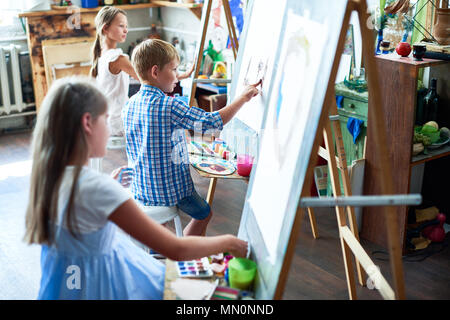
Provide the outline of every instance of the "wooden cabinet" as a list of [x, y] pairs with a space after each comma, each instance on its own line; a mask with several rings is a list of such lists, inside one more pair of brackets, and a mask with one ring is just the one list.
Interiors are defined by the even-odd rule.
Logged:
[[[447, 61], [428, 59], [421, 61], [415, 61], [411, 58], [401, 58], [394, 54], [377, 56], [375, 60], [379, 76], [379, 82], [382, 105], [375, 106], [369, 96], [369, 108], [373, 108], [382, 114], [387, 132], [388, 141], [376, 141], [373, 136], [370, 124], [372, 119], [368, 119], [365, 172], [364, 183], [364, 195], [375, 195], [380, 194], [380, 167], [376, 160], [376, 146], [382, 143], [386, 144], [389, 153], [388, 157], [392, 169], [395, 194], [408, 194], [410, 189], [411, 169], [414, 165], [442, 157], [450, 156], [450, 148], [437, 149], [425, 157], [412, 158], [412, 142], [415, 116], [418, 76], [420, 68], [431, 67], [443, 64], [450, 66]], [[361, 237], [386, 248], [387, 242], [384, 216], [379, 207], [365, 207], [363, 213]], [[404, 243], [408, 208], [404, 206], [396, 206], [396, 214], [398, 221], [401, 244], [405, 253]]]
[[[335, 92], [336, 96], [342, 96], [341, 108], [338, 108], [338, 111], [345, 152], [346, 152], [347, 166], [351, 165], [353, 160], [355, 160], [363, 158], [364, 144], [366, 135], [367, 127], [368, 101], [368, 91], [360, 93], [356, 91], [348, 89], [343, 83], [340, 83], [335, 85]], [[347, 128], [347, 124], [350, 118], [354, 118], [365, 122], [361, 126], [361, 131], [354, 143], [353, 137]]]
[[[346, 87], [343, 82], [342, 82], [335, 85], [335, 93], [336, 97], [342, 99], [338, 105], [338, 112], [343, 144], [346, 155], [347, 165], [349, 168], [354, 160], [362, 159], [364, 156], [364, 147], [367, 128], [368, 100], [368, 92], [357, 92]], [[354, 143], [353, 136], [348, 129], [347, 125], [350, 118], [353, 118], [364, 121], [361, 125], [360, 132]], [[331, 178], [328, 174], [327, 183], [327, 196], [332, 196], [333, 194], [331, 183]], [[341, 192], [344, 195], [344, 191], [342, 179], [340, 178]], [[333, 131], [333, 141], [335, 136]], [[338, 176], [341, 177], [340, 171]]]

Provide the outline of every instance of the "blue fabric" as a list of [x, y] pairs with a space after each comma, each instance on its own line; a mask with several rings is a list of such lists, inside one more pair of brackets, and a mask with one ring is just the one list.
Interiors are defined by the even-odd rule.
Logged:
[[211, 210], [209, 204], [202, 198], [198, 194], [195, 190], [194, 190], [192, 195], [184, 198], [179, 201], [177, 205], [178, 208], [192, 217], [198, 220], [202, 220], [206, 218], [209, 214]]
[[[104, 227], [94, 232], [86, 234], [78, 234], [78, 239], [74, 238], [65, 228], [55, 226], [55, 244], [51, 246], [43, 245], [41, 253], [41, 264], [42, 274], [38, 299], [50, 300], [63, 299], [163, 299], [165, 266], [160, 262], [135, 245], [127, 235], [119, 231], [117, 226], [110, 221]], [[76, 276], [79, 280], [77, 283]]]
[[343, 107], [342, 102], [343, 104], [343, 98], [345, 97], [338, 95], [335, 96], [336, 100], [336, 103], [338, 108], [342, 108]]
[[134, 177], [130, 189], [135, 199], [147, 206], [174, 206], [182, 199], [193, 194], [194, 189], [192, 179], [190, 175], [188, 154], [184, 128], [204, 132], [208, 130], [222, 130], [223, 122], [218, 112], [209, 113], [199, 108], [189, 106], [179, 99], [165, 95], [160, 89], [149, 85], [142, 85], [139, 92], [130, 98], [122, 112], [126, 142], [126, 150], [128, 161], [128, 166], [134, 169]]
[[352, 134], [354, 144], [356, 144], [356, 141], [361, 131], [361, 127], [365, 121], [351, 117], [350, 116], [347, 123], [347, 127], [348, 131]]

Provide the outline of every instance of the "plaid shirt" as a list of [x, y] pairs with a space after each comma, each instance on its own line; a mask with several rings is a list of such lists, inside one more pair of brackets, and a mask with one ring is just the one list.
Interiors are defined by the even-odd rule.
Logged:
[[195, 107], [190, 107], [180, 100], [166, 95], [158, 88], [145, 84], [141, 86], [140, 91], [130, 98], [122, 112], [126, 142], [126, 150], [128, 161], [128, 166], [134, 169], [134, 174], [131, 191], [135, 199], [148, 206], [174, 206], [183, 198], [192, 195], [194, 188], [189, 169], [189, 163], [185, 133], [185, 129], [200, 130], [222, 130], [223, 122], [218, 112], [209, 113]]

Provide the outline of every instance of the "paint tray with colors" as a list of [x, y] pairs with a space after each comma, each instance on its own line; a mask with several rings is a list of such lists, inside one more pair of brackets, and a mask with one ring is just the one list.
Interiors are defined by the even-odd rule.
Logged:
[[178, 275], [181, 277], [205, 278], [213, 276], [213, 272], [211, 268], [207, 257], [203, 257], [205, 258], [188, 261], [177, 261], [177, 267]]

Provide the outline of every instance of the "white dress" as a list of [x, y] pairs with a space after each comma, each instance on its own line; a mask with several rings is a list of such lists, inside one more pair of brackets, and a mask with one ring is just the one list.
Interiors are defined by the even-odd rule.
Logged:
[[75, 222], [78, 227], [75, 238], [67, 229], [66, 209], [70, 194], [73, 177], [74, 167], [67, 166], [59, 193], [58, 210], [58, 224], [51, 224], [55, 242], [51, 245], [42, 245], [41, 258], [41, 265], [42, 273], [38, 298], [47, 300], [66, 299], [74, 300], [83, 299], [101, 300], [106, 299], [163, 299], [165, 268], [164, 264], [152, 257], [134, 244], [126, 234], [120, 231], [119, 227], [108, 219], [109, 215], [131, 197], [119, 183], [110, 177], [88, 168], [83, 168], [78, 181], [78, 187], [73, 210]]
[[102, 91], [109, 100], [109, 122], [112, 136], [124, 136], [123, 124], [121, 114], [122, 109], [128, 100], [128, 97], [130, 78], [128, 74], [122, 71], [117, 74], [112, 74], [109, 69], [109, 63], [117, 60], [121, 55], [128, 57], [119, 47], [115, 49], [110, 49], [102, 53], [102, 54], [98, 61], [98, 67], [97, 82]]

